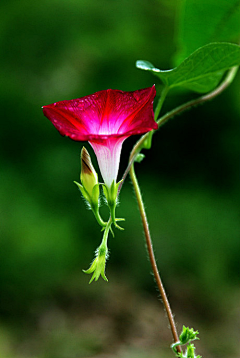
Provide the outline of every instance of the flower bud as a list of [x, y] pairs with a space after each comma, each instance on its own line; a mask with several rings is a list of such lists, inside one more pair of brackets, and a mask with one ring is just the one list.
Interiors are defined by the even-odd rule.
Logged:
[[76, 184], [92, 210], [98, 222], [102, 227], [106, 227], [106, 223], [102, 219], [99, 212], [99, 196], [100, 192], [99, 189], [98, 176], [92, 164], [90, 156], [88, 152], [84, 146], [81, 152], [81, 175], [80, 173], [81, 184], [75, 181], [73, 182]]
[[88, 194], [91, 199], [93, 193], [93, 189], [96, 184], [98, 184], [98, 176], [92, 164], [90, 155], [89, 154], [85, 147], [83, 147], [81, 153], [81, 174], [80, 176], [81, 182], [85, 190]]
[[197, 336], [199, 332], [198, 331], [194, 331], [193, 328], [185, 327], [183, 324], [183, 328], [181, 333], [179, 337], [181, 344], [188, 344], [186, 343], [190, 342], [194, 340], [197, 340], [198, 338]]
[[99, 189], [98, 176], [92, 164], [90, 156], [88, 152], [85, 147], [83, 147], [81, 153], [81, 172], [80, 177], [82, 185], [77, 182], [73, 182], [77, 185], [81, 192], [83, 196], [91, 206], [92, 210], [97, 210], [99, 206]]
[[97, 281], [101, 275], [104, 280], [107, 281], [109, 281], [108, 280], [105, 274], [105, 269], [106, 261], [108, 257], [108, 251], [107, 247], [105, 243], [103, 243], [96, 251], [96, 257], [88, 270], [83, 270], [84, 273], [89, 274], [93, 273], [92, 277], [89, 282], [90, 284], [93, 280]]

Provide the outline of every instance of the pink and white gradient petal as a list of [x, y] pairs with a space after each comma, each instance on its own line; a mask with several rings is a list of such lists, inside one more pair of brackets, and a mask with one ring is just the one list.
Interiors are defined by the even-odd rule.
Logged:
[[110, 187], [113, 181], [116, 182], [119, 168], [122, 145], [126, 137], [115, 138], [113, 137], [109, 137], [102, 142], [92, 141], [89, 142], [94, 150], [96, 155], [101, 174], [105, 183], [107, 187], [111, 188]]
[[94, 149], [103, 179], [106, 185], [110, 187], [113, 181], [117, 180], [122, 145], [125, 139], [132, 135], [141, 134], [145, 133], [153, 129], [157, 129], [159, 125], [154, 121], [153, 104], [154, 98], [156, 94], [155, 86], [130, 92], [108, 89], [78, 99], [61, 101], [43, 107], [43, 113], [53, 124], [61, 134], [67, 136], [76, 141], [88, 141]]

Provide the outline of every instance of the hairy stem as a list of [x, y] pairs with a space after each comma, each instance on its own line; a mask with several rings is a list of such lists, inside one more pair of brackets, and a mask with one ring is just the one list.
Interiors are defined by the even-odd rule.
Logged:
[[[150, 261], [156, 282], [168, 317], [173, 337], [175, 343], [179, 341], [178, 335], [175, 323], [174, 318], [167, 296], [160, 276], [155, 257], [148, 223], [146, 214], [141, 193], [135, 173], [134, 169], [134, 165], [132, 165], [130, 171], [130, 175], [133, 185], [138, 204], [141, 217], [145, 235], [148, 253], [149, 255]], [[181, 353], [181, 347], [177, 346], [176, 348], [179, 353]]]
[[[143, 135], [133, 148], [129, 160], [129, 164], [124, 175], [123, 182], [128, 172], [129, 172], [133, 185], [139, 208], [144, 230], [149, 258], [157, 285], [168, 317], [173, 337], [175, 343], [179, 342], [176, 326], [169, 302], [162, 282], [156, 262], [149, 227], [141, 193], [135, 173], [134, 168], [134, 160], [143, 147], [145, 142], [151, 134], [148, 133]], [[188, 102], [172, 110], [157, 120], [164, 101], [168, 92], [167, 86], [163, 91], [156, 108], [155, 113], [155, 119], [158, 123], [159, 127], [165, 123], [171, 118], [178, 114], [179, 114], [192, 107], [205, 102], [214, 98], [224, 91], [231, 83], [235, 77], [239, 66], [237, 66], [230, 69], [224, 81], [213, 91], [194, 100]], [[176, 346], [177, 353], [181, 353], [181, 346]], [[119, 189], [121, 189], [121, 185]]]

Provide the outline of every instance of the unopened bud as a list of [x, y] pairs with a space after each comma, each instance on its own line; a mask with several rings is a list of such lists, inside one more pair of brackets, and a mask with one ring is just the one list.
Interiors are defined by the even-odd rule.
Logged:
[[194, 331], [193, 328], [186, 327], [183, 325], [182, 333], [181, 333], [179, 337], [181, 344], [185, 344], [194, 340], [197, 340], [198, 338], [197, 336], [199, 332], [198, 331]]
[[96, 251], [96, 257], [88, 270], [83, 270], [84, 273], [89, 274], [93, 273], [92, 277], [89, 282], [90, 284], [93, 280], [97, 281], [101, 275], [104, 280], [107, 281], [108, 281], [107, 276], [106, 278], [105, 271], [106, 261], [108, 257], [108, 250], [106, 244], [102, 244]]
[[85, 147], [83, 147], [81, 153], [81, 175], [80, 173], [81, 184], [75, 181], [74, 182], [78, 187], [82, 194], [85, 199], [90, 206], [98, 222], [102, 227], [106, 227], [106, 223], [102, 219], [99, 212], [99, 197], [100, 193], [99, 189], [98, 176], [92, 164], [90, 155], [89, 154]]
[[81, 182], [84, 188], [87, 192], [91, 199], [92, 195], [93, 189], [96, 184], [98, 184], [98, 176], [92, 164], [90, 155], [89, 154], [85, 147], [83, 147], [81, 153], [81, 174], [80, 176]]

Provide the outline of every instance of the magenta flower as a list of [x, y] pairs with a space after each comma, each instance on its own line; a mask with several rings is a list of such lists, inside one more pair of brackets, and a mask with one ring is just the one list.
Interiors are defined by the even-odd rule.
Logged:
[[43, 113], [49, 119], [62, 135], [67, 136], [76, 141], [89, 141], [95, 152], [103, 179], [107, 187], [110, 187], [113, 181], [116, 182], [119, 166], [122, 145], [125, 139], [132, 135], [145, 133], [153, 129], [157, 129], [159, 125], [154, 121], [153, 106], [153, 101], [156, 94], [155, 86], [131, 92], [126, 92], [110, 89], [97, 92], [93, 94], [78, 99], [61, 101], [43, 107]]

